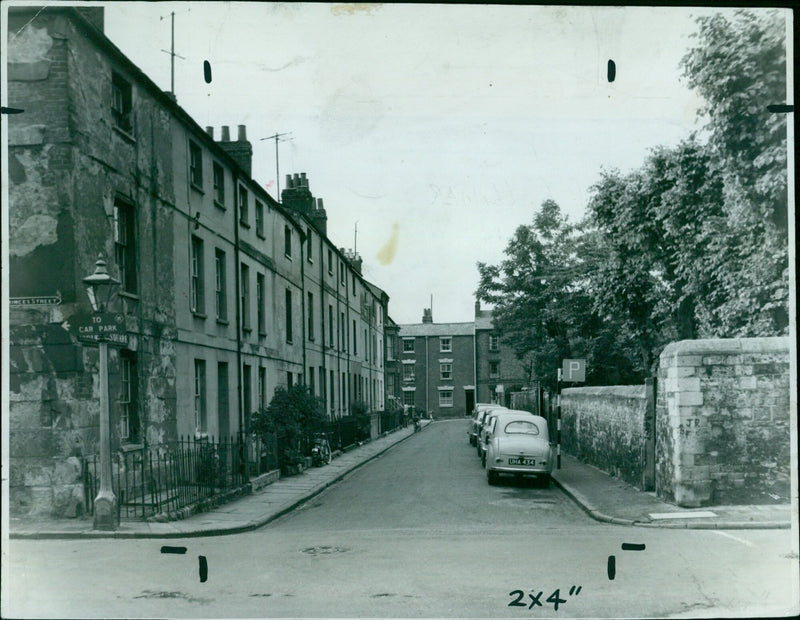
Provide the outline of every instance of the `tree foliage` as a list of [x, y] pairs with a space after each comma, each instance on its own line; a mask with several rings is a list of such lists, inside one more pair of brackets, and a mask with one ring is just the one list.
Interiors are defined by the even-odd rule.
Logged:
[[555, 369], [564, 357], [585, 357], [589, 359], [589, 383], [599, 384], [626, 380], [637, 374], [625, 355], [618, 354], [629, 345], [627, 332], [612, 330], [594, 311], [589, 287], [597, 256], [594, 237], [584, 235], [581, 229], [568, 221], [554, 201], [547, 199], [535, 213], [531, 225], [519, 226], [505, 250], [506, 258], [499, 266], [478, 263], [480, 279], [476, 297], [494, 305], [494, 322], [505, 343], [511, 346], [519, 359], [529, 359], [535, 379], [553, 383]]
[[694, 134], [674, 147], [654, 147], [640, 168], [629, 172], [603, 171], [593, 187], [584, 222], [571, 225], [552, 199], [543, 203], [530, 224], [517, 228], [499, 265], [479, 264], [478, 298], [495, 306], [495, 326], [520, 359], [531, 360], [535, 377], [552, 377], [562, 358], [586, 356], [589, 384], [637, 381], [654, 371], [661, 348], [671, 340], [713, 337], [743, 337], [788, 334], [787, 152], [785, 116], [767, 111], [769, 103], [783, 103], [786, 97], [784, 23], [778, 12], [754, 13], [738, 10], [729, 18], [719, 15], [698, 18], [698, 42], [682, 59], [685, 78], [707, 102], [701, 112], [708, 120], [702, 139]]
[[752, 12], [738, 9], [731, 18], [719, 14], [699, 18], [698, 44], [685, 55], [682, 62], [684, 73], [689, 85], [697, 90], [707, 103], [702, 111], [707, 120], [708, 146], [717, 173], [723, 181], [724, 216], [713, 223], [715, 233], [710, 250], [710, 268], [715, 273], [717, 287], [712, 311], [711, 334], [721, 336], [756, 336], [788, 333], [788, 214], [786, 116], [767, 110], [769, 104], [786, 102], [785, 21], [778, 11]]

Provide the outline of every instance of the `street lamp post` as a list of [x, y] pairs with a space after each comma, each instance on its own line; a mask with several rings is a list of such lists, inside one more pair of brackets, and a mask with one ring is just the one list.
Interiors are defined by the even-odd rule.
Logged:
[[[113, 491], [112, 476], [110, 434], [110, 414], [108, 392], [108, 344], [102, 337], [99, 341], [100, 408], [100, 482], [98, 494], [94, 501], [94, 529], [105, 530], [116, 530], [118, 525], [117, 499]], [[96, 262], [94, 273], [83, 279], [94, 313], [99, 315], [105, 312], [116, 288], [121, 283], [108, 273], [105, 260], [100, 256]]]

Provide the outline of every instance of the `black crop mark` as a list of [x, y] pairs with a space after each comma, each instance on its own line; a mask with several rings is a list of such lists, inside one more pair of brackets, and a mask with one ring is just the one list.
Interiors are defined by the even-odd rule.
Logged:
[[616, 75], [616, 66], [613, 60], [609, 59], [607, 65], [607, 78], [609, 83], [614, 82]]
[[162, 554], [185, 554], [188, 548], [184, 547], [162, 546], [160, 550]]

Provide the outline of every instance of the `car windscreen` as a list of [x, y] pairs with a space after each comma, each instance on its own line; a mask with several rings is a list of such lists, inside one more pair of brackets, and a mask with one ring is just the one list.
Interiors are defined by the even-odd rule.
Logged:
[[506, 435], [521, 434], [538, 436], [540, 433], [538, 426], [533, 422], [521, 420], [515, 420], [515, 421], [508, 422], [504, 428], [504, 432]]

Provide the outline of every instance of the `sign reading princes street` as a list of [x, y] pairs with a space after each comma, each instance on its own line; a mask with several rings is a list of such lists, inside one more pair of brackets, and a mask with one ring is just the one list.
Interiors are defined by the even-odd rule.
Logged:
[[118, 345], [127, 345], [129, 340], [126, 328], [124, 315], [120, 313], [103, 313], [90, 315], [75, 316], [70, 326], [70, 331], [77, 336], [78, 340], [82, 342], [97, 343], [102, 341]]

